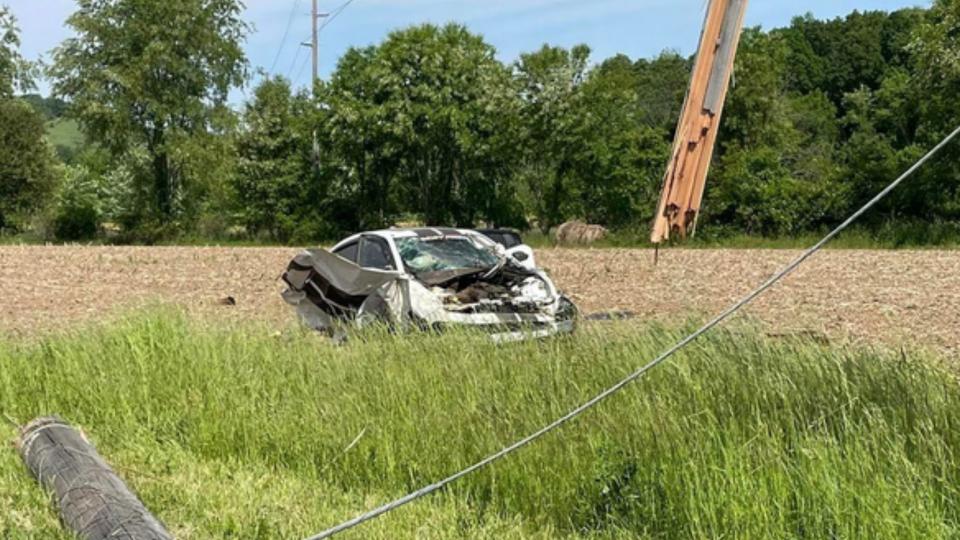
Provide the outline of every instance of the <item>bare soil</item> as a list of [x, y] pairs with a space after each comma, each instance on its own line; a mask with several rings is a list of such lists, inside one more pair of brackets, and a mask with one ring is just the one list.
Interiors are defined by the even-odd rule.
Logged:
[[[148, 305], [173, 304], [195, 313], [233, 320], [259, 320], [278, 325], [288, 325], [293, 315], [280, 298], [280, 275], [297, 249], [283, 248], [101, 247], [0, 246], [0, 335], [35, 335], [113, 316]], [[774, 335], [811, 334], [826, 338], [929, 347], [955, 354], [960, 350], [960, 251], [836, 251], [822, 252], [746, 310], [748, 315], [760, 320]], [[653, 320], [673, 324], [712, 315], [760, 283], [798, 253], [784, 250], [668, 250], [661, 252], [659, 265], [654, 265], [652, 250], [547, 249], [537, 251], [538, 262], [551, 273], [557, 283], [587, 314], [611, 310], [631, 310], [640, 321]]]

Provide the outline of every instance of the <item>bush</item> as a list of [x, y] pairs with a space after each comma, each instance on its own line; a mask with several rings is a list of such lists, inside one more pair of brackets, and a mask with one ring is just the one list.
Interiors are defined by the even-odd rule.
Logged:
[[87, 240], [95, 238], [99, 229], [99, 215], [95, 208], [87, 206], [78, 206], [65, 209], [57, 215], [54, 225], [54, 233], [57, 238], [63, 240]]
[[98, 180], [89, 170], [83, 167], [68, 167], [66, 176], [57, 197], [57, 201], [54, 219], [54, 234], [58, 240], [87, 240], [95, 237], [100, 227], [102, 219], [102, 210], [101, 191]]

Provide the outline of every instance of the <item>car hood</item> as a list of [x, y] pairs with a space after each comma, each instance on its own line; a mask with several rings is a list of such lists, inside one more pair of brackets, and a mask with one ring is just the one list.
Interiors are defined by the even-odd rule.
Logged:
[[283, 279], [292, 289], [305, 290], [313, 279], [320, 277], [333, 288], [348, 296], [368, 296], [388, 283], [399, 278], [402, 274], [396, 271], [386, 271], [362, 268], [354, 263], [323, 249], [310, 249], [300, 253], [290, 263]]

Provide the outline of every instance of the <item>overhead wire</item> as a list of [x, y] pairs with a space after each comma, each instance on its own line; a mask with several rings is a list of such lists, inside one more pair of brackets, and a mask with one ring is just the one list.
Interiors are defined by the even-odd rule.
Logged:
[[297, 60], [298, 60], [303, 49], [303, 47], [298, 44], [295, 54], [289, 68], [287, 70], [287, 79], [291, 79], [291, 75], [292, 76], [297, 65]]
[[295, 78], [291, 79], [291, 83], [295, 83], [299, 82], [305, 70], [311, 59], [309, 55], [307, 55], [302, 62], [300, 67], [296, 74]]
[[288, 19], [280, 45], [268, 73], [272, 75], [282, 53], [285, 47], [286, 41], [289, 36], [293, 21], [294, 21], [300, 0], [294, 0]]
[[323, 540], [372, 520], [391, 511], [428, 495], [523, 448], [578, 417], [620, 391], [670, 358], [675, 354], [749, 304], [795, 270], [807, 260], [887, 196], [960, 134], [960, 127], [958, 127], [899, 177], [818, 242], [756, 288], [698, 329], [622, 380], [566, 414], [529, 435], [442, 480], [424, 487], [310, 537], [305, 540]]
[[326, 19], [323, 24], [322, 23], [318, 29], [318, 32], [323, 30], [327, 26], [331, 23], [351, 4], [356, 0], [348, 0], [342, 4], [331, 12]]
[[[298, 47], [287, 73], [287, 78], [295, 83], [300, 80], [308, 63], [309, 55], [300, 64], [299, 70], [295, 68], [303, 47]], [[326, 19], [317, 29], [318, 34], [331, 23], [349, 7], [355, 0], [348, 0], [340, 5], [328, 14]], [[309, 41], [312, 37], [308, 36], [303, 42]], [[296, 76], [291, 77], [296, 69]]]

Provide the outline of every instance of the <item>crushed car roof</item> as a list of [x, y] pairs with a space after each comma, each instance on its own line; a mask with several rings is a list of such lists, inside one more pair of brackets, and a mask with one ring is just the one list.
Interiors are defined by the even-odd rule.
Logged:
[[398, 238], [417, 236], [427, 238], [450, 236], [464, 236], [477, 234], [475, 232], [467, 229], [460, 229], [445, 227], [420, 227], [418, 228], [392, 228], [366, 232], [361, 234], [373, 234]]

